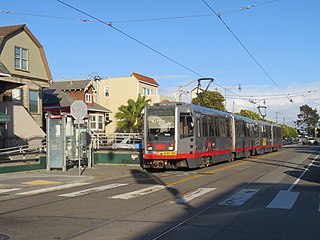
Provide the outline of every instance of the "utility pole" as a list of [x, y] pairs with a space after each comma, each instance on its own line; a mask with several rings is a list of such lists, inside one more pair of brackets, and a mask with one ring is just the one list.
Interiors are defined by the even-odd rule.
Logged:
[[180, 82], [179, 87], [179, 94], [178, 92], [179, 95], [178, 96], [179, 102], [182, 102], [182, 96], [183, 92], [182, 88], [182, 84]]
[[276, 123], [278, 123], [278, 116], [279, 112], [275, 112], [276, 116]]

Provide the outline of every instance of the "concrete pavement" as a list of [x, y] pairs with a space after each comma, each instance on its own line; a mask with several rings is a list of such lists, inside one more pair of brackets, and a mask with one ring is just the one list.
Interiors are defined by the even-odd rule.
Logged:
[[132, 172], [142, 170], [139, 165], [97, 165], [96, 167], [83, 169], [82, 168], [81, 175], [79, 175], [79, 169], [75, 167], [67, 171], [55, 170], [51, 171], [41, 170], [30, 171], [11, 173], [0, 174], [0, 190], [10, 187], [19, 187], [19, 185], [28, 185], [32, 186], [47, 185], [56, 185], [76, 183], [84, 183], [82, 182], [91, 183], [115, 179], [119, 178], [132, 176]]

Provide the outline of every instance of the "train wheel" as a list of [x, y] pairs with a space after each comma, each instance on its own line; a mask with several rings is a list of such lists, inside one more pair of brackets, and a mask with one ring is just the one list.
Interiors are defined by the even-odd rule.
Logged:
[[235, 160], [235, 154], [233, 152], [231, 155], [231, 158], [227, 161], [231, 162]]
[[203, 165], [201, 166], [206, 167], [210, 166], [210, 159], [206, 157], [204, 158], [202, 158], [203, 164]]

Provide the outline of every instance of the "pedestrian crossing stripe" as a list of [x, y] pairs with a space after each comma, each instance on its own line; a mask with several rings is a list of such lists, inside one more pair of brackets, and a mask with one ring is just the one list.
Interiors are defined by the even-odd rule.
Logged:
[[21, 190], [21, 188], [12, 188], [10, 189], [0, 189], [0, 194], [5, 193], [16, 191]]
[[79, 182], [81, 183], [75, 183], [65, 184], [57, 186], [46, 188], [33, 190], [25, 192], [21, 192], [15, 194], [17, 195], [35, 195], [37, 194], [50, 192], [60, 190], [66, 189], [74, 187], [77, 187], [89, 184], [90, 183], [83, 183]]
[[260, 190], [258, 189], [242, 189], [230, 197], [219, 203], [218, 205], [235, 206], [240, 206], [242, 205], [252, 197]]
[[102, 191], [111, 189], [119, 187], [129, 185], [126, 183], [113, 183], [115, 184], [110, 184], [93, 188], [83, 190], [69, 193], [65, 194], [58, 195], [58, 196], [65, 197], [76, 197], [86, 195], [92, 193], [100, 192]]
[[51, 185], [58, 184], [63, 184], [63, 182], [59, 182], [53, 181], [43, 180], [39, 179], [39, 180], [28, 181], [26, 182], [22, 182], [22, 184], [27, 185], [49, 185], [53, 184]]
[[160, 190], [164, 189], [167, 187], [164, 185], [154, 185], [152, 186], [138, 190], [122, 194], [116, 195], [109, 198], [116, 199], [121, 199], [126, 200], [141, 196], [151, 193], [156, 192]]
[[210, 192], [214, 190], [216, 190], [216, 188], [199, 188], [195, 190], [187, 194], [186, 194], [179, 198], [174, 201], [172, 201], [172, 203], [183, 204], [188, 202], [194, 199]]

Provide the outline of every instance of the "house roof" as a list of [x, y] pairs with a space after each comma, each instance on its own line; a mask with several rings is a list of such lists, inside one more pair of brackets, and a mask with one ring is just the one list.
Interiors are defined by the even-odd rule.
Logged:
[[[80, 80], [76, 81], [65, 81], [53, 82], [50, 88], [44, 89], [43, 90], [43, 104], [44, 108], [55, 107], [70, 107], [71, 105], [76, 99], [75, 99], [67, 93], [67, 92], [71, 90], [82, 89], [86, 90], [85, 89], [91, 86], [93, 87], [92, 82], [91, 80]], [[92, 111], [105, 112], [111, 112], [110, 110], [96, 103], [92, 103], [94, 104], [90, 106], [88, 106], [88, 110]]]
[[67, 91], [81, 89], [85, 91], [91, 86], [94, 88], [92, 80], [69, 80], [67, 81], [57, 81], [53, 82], [50, 88], [53, 89], [53, 88], [59, 90]]
[[147, 83], [158, 86], [160, 85], [152, 78], [133, 72], [131, 76], [133, 76], [139, 81]]
[[52, 76], [49, 67], [45, 54], [43, 47], [40, 43], [32, 33], [27, 27], [25, 24], [20, 24], [22, 25], [6, 26], [0, 27], [0, 55], [1, 53], [6, 41], [11, 38], [23, 31], [29, 36], [39, 49], [40, 51], [40, 55], [45, 68], [45, 70], [49, 80], [51, 80]]
[[7, 76], [8, 75], [9, 77], [10, 73], [3, 63], [0, 61], [0, 77], [2, 75], [6, 75]]
[[14, 26], [8, 26], [0, 27], [0, 44], [1, 46], [3, 39], [4, 41], [4, 38], [17, 31], [25, 26], [26, 25], [16, 25]]

